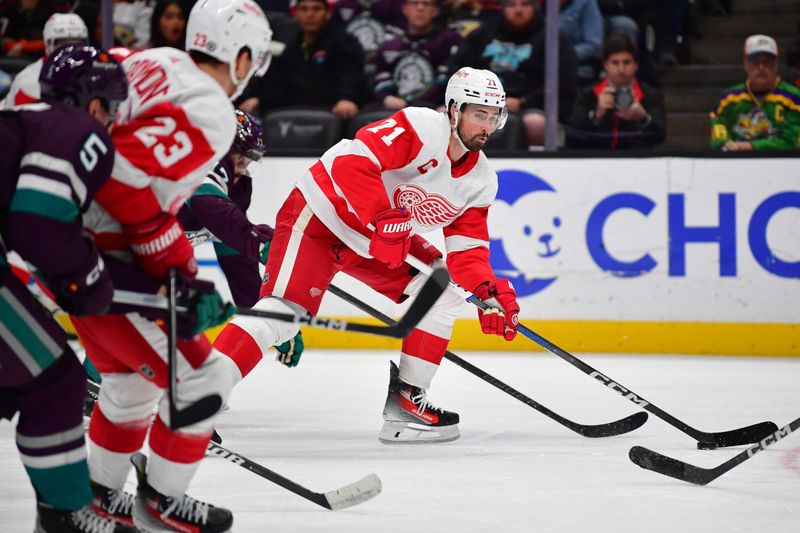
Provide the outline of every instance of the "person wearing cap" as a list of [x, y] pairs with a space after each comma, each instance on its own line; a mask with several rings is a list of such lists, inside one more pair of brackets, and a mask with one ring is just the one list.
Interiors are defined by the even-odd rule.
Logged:
[[726, 151], [776, 150], [796, 149], [800, 143], [800, 89], [784, 81], [778, 76], [779, 58], [778, 46], [774, 39], [766, 35], [752, 35], [745, 41], [743, 65], [748, 77], [745, 81], [728, 89], [724, 92], [715, 112], [711, 112], [711, 148]]

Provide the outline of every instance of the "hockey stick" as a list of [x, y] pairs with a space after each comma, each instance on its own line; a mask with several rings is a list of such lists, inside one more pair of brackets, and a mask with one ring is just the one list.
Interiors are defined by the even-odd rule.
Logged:
[[[491, 375], [468, 362], [450, 351], [445, 351], [445, 358], [476, 376], [529, 406], [571, 430], [585, 437], [594, 438], [612, 436], [627, 433], [636, 429], [645, 423], [648, 417], [646, 413], [640, 412], [610, 423], [595, 425], [586, 425], [574, 422], [559, 415]], [[329, 285], [328, 290], [345, 301], [387, 324], [391, 325], [396, 323], [393, 319], [334, 285]]]
[[[317, 328], [373, 334], [397, 338], [402, 338], [408, 335], [425, 315], [447, 287], [449, 279], [446, 269], [440, 268], [432, 272], [416, 298], [400, 321], [394, 325], [385, 327], [358, 323], [330, 318], [274, 312], [242, 308], [237, 308], [236, 314], [268, 319], [274, 319]], [[114, 290], [114, 303], [144, 306], [163, 309], [167, 309], [167, 302], [163, 296], [119, 290]], [[186, 308], [178, 306], [177, 311], [186, 312]]]
[[212, 394], [205, 396], [181, 409], [177, 407], [176, 395], [177, 387], [177, 299], [176, 295], [177, 275], [177, 269], [172, 267], [169, 271], [168, 288], [168, 313], [167, 320], [168, 352], [167, 357], [169, 378], [167, 389], [169, 408], [169, 429], [176, 430], [209, 418], [220, 410], [223, 402], [221, 396], [217, 394]]
[[762, 439], [761, 441], [714, 468], [706, 469], [689, 464], [640, 446], [634, 446], [629, 453], [629, 458], [636, 464], [642, 468], [681, 480], [699, 485], [706, 485], [728, 471], [800, 428], [800, 417], [789, 424]]
[[357, 505], [371, 499], [380, 494], [382, 487], [380, 479], [374, 474], [370, 474], [363, 479], [338, 489], [323, 493], [314, 492], [283, 476], [241, 455], [237, 454], [214, 442], [209, 442], [205, 456], [210, 456], [223, 458], [272, 482], [318, 505], [330, 510], [338, 510]]
[[[599, 372], [589, 365], [528, 328], [520, 322], [516, 331], [603, 384], [607, 387], [668, 423], [698, 441], [698, 449], [708, 449], [754, 443], [771, 433], [775, 432], [778, 428], [774, 422], [762, 422], [736, 429], [722, 432], [705, 432], [694, 428], [662, 410], [631, 390]], [[450, 286], [468, 295], [466, 299], [483, 310], [491, 309], [491, 306], [451, 281]], [[426, 273], [430, 272], [431, 268], [416, 258], [408, 255], [406, 262], [421, 272]]]

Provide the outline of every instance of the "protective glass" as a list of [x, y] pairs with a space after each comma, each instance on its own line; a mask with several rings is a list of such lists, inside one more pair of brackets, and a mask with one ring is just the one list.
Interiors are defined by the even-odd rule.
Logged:
[[506, 122], [508, 113], [506, 108], [492, 108], [492, 110], [497, 109], [500, 113], [488, 112], [486, 110], [469, 107], [462, 112], [465, 119], [479, 124], [491, 132], [502, 129]]

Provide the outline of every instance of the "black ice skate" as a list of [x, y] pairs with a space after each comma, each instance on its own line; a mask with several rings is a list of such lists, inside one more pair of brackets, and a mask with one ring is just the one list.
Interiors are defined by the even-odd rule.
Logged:
[[399, 368], [390, 360], [390, 380], [387, 398], [383, 413], [385, 422], [379, 434], [379, 440], [384, 443], [412, 443], [445, 442], [456, 440], [460, 435], [458, 427], [459, 415], [434, 406], [426, 399], [426, 392], [422, 389], [403, 382], [399, 379]]
[[91, 481], [91, 486], [94, 496], [93, 501], [91, 505], [94, 512], [102, 517], [113, 520], [122, 526], [121, 531], [128, 533], [134, 533], [138, 531], [135, 527], [133, 522], [132, 513], [135, 497], [122, 489], [112, 489]]
[[137, 494], [133, 511], [133, 519], [136, 526], [144, 533], [179, 532], [206, 533], [221, 533], [229, 531], [233, 522], [232, 514], [228, 509], [220, 508], [185, 495], [177, 498], [164, 495], [158, 492], [148, 484], [146, 473], [146, 458], [142, 453], [137, 453], [132, 456], [131, 461], [135, 466], [138, 482]]
[[34, 533], [130, 533], [138, 530], [131, 528], [126, 528], [112, 520], [103, 517], [95, 513], [90, 504], [76, 511], [65, 511], [56, 509], [46, 504], [39, 502], [37, 506], [37, 519]]

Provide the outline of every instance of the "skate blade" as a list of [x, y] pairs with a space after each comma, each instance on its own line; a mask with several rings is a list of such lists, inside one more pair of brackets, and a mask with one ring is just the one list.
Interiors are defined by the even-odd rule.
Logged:
[[450, 442], [460, 438], [460, 432], [456, 424], [448, 426], [431, 426], [407, 422], [399, 422], [385, 421], [378, 437], [379, 441], [386, 444], [413, 444], [436, 443]]

